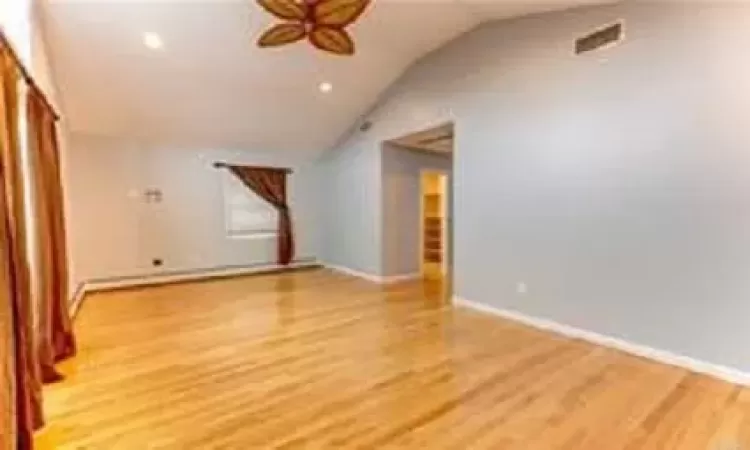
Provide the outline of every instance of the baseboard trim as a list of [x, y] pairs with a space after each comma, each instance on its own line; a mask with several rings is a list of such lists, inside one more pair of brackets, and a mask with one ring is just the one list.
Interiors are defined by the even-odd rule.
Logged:
[[366, 280], [376, 284], [392, 284], [419, 279], [423, 276], [419, 273], [414, 273], [386, 276], [371, 274], [346, 267], [327, 263], [321, 263], [325, 268], [348, 275]]
[[571, 338], [586, 341], [594, 344], [611, 348], [660, 363], [684, 369], [716, 378], [734, 384], [745, 386], [750, 386], [750, 374], [736, 369], [699, 360], [693, 358], [631, 342], [626, 340], [605, 335], [550, 320], [527, 315], [516, 311], [498, 308], [481, 303], [471, 301], [456, 296], [453, 300], [454, 305], [461, 306], [516, 322], [538, 329], [550, 332]]
[[382, 282], [382, 278], [378, 275], [371, 274], [353, 269], [342, 266], [337, 265], [323, 262], [322, 264], [325, 268], [341, 273], [351, 276], [367, 280], [368, 281], [379, 284]]
[[250, 275], [257, 275], [322, 267], [315, 259], [296, 261], [288, 265], [269, 264], [245, 266], [233, 266], [151, 275], [88, 280], [79, 284], [71, 300], [69, 309], [71, 317], [76, 318], [87, 295], [96, 292], [130, 289], [142, 287], [191, 282]]
[[422, 278], [422, 273], [409, 273], [407, 274], [393, 275], [389, 276], [385, 276], [381, 277], [382, 283], [387, 284], [391, 284], [410, 281], [417, 280]]
[[76, 318], [82, 304], [84, 296], [86, 295], [86, 284], [82, 282], [77, 285], [77, 286], [75, 291], [69, 304], [69, 314], [72, 319]]

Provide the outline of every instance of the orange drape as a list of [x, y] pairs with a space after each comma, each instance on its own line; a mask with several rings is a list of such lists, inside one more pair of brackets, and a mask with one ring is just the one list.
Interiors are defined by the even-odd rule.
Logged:
[[26, 234], [24, 218], [24, 191], [21, 171], [20, 150], [18, 131], [19, 95], [18, 89], [20, 74], [7, 46], [0, 43], [0, 149], [0, 218], [2, 233], [0, 244], [4, 285], [0, 286], [1, 301], [10, 303], [12, 309], [15, 346], [15, 379], [16, 399], [15, 410], [17, 421], [17, 449], [22, 450], [32, 448], [33, 431], [42, 425], [41, 384], [32, 337], [33, 320], [29, 265], [27, 257]]
[[279, 214], [277, 259], [279, 264], [286, 265], [292, 261], [294, 256], [294, 239], [290, 212], [287, 197], [287, 169], [230, 165], [225, 166], [255, 193], [276, 208]]
[[[15, 381], [14, 377], [15, 371], [14, 355], [15, 335], [13, 316], [14, 312], [12, 302], [12, 290], [11, 268], [9, 248], [10, 236], [5, 197], [5, 190], [4, 183], [0, 182], [0, 449], [12, 449], [15, 445], [16, 433], [14, 393]], [[5, 125], [0, 124], [0, 129]]]
[[72, 326], [67, 307], [68, 285], [67, 255], [64, 222], [63, 197], [56, 123], [55, 115], [46, 102], [42, 93], [30, 86], [27, 97], [28, 136], [29, 150], [35, 187], [36, 232], [38, 245], [40, 276], [39, 288], [37, 345], [43, 382], [59, 381], [62, 377], [55, 369], [55, 363], [74, 355], [76, 350]]

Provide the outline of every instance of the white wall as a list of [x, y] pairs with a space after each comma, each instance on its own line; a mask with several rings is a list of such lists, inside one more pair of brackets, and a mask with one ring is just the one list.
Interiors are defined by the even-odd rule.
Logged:
[[[350, 249], [324, 249], [335, 264], [378, 267], [377, 250], [382, 244], [377, 220], [362, 225], [361, 212], [380, 208], [380, 180], [369, 172], [369, 165], [380, 165], [379, 143], [396, 135], [454, 119], [456, 123], [455, 196], [455, 287], [457, 296], [496, 307], [511, 309], [750, 372], [750, 327], [750, 145], [750, 58], [746, 55], [750, 37], [750, 6], [739, 4], [703, 4], [625, 3], [487, 24], [426, 58], [406, 74], [369, 117], [376, 123], [370, 132], [353, 134], [328, 160], [332, 186], [339, 186], [354, 178], [361, 184], [355, 192], [339, 191], [329, 219]], [[573, 56], [573, 38], [620, 19], [626, 20], [626, 42], [593, 55]], [[526, 295], [516, 294], [516, 284], [522, 281], [529, 287]]]
[[[128, 276], [137, 276], [276, 262], [276, 238], [252, 239], [228, 238], [226, 232], [221, 176], [228, 176], [227, 172], [213, 167], [215, 160], [256, 165], [292, 166], [295, 170], [290, 179], [290, 200], [297, 241], [297, 259], [316, 257], [317, 174], [309, 163], [280, 154], [208, 149], [195, 150], [96, 137], [73, 133], [70, 140], [68, 193], [70, 197], [70, 211], [74, 270], [82, 281]], [[151, 188], [163, 190], [162, 204], [144, 203], [143, 191]], [[152, 258], [164, 259], [164, 267], [152, 267]]]

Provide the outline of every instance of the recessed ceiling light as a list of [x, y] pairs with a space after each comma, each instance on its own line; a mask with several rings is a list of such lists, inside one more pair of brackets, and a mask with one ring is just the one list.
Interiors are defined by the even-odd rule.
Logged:
[[164, 44], [161, 38], [158, 34], [151, 32], [147, 32], [143, 34], [143, 41], [146, 46], [151, 49], [156, 50], [163, 48]]
[[332, 91], [333, 87], [334, 86], [330, 83], [328, 82], [324, 82], [319, 85], [319, 90], [324, 93], [328, 93]]

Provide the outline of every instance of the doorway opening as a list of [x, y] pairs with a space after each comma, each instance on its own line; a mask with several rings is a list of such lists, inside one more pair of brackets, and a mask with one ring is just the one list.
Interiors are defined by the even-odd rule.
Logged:
[[453, 236], [452, 224], [453, 192], [454, 125], [450, 123], [419, 131], [385, 142], [383, 146], [383, 249], [383, 275], [386, 280], [397, 281], [408, 279], [425, 279], [430, 286], [441, 285], [441, 291], [450, 297], [452, 284]]

